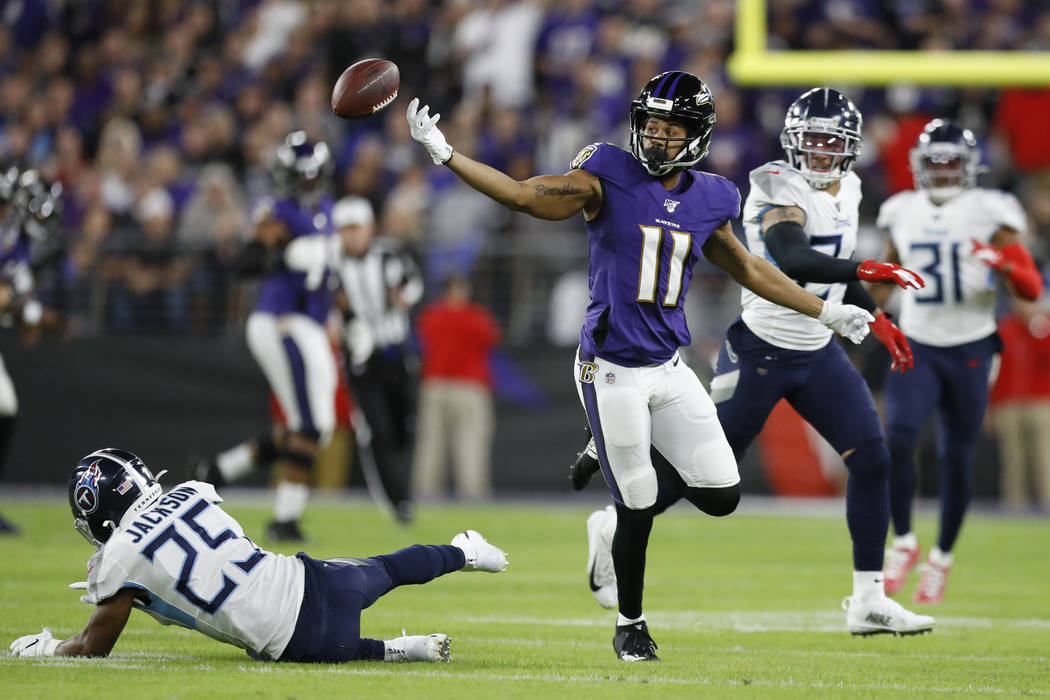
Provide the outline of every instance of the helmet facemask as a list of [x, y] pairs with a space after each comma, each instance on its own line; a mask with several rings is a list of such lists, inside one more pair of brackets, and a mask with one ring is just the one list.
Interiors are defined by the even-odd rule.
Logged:
[[957, 196], [964, 190], [975, 186], [979, 169], [977, 152], [959, 144], [944, 142], [936, 142], [917, 146], [910, 151], [909, 158], [916, 188], [924, 190], [933, 202], [941, 204]]
[[[637, 109], [632, 111], [631, 126], [631, 151], [651, 176], [661, 177], [676, 169], [690, 168], [707, 155], [711, 131], [713, 127], [713, 116], [711, 125], [702, 125], [696, 120], [687, 120], [653, 111]], [[678, 138], [652, 135], [645, 133], [651, 117], [684, 127], [687, 135]], [[666, 159], [664, 155], [672, 145], [682, 145], [679, 151], [672, 159]], [[663, 148], [651, 144], [646, 148], [646, 141], [664, 144]]]
[[802, 173], [807, 182], [814, 188], [825, 189], [843, 178], [851, 169], [860, 151], [861, 143], [859, 136], [849, 130], [830, 126], [821, 127], [812, 120], [808, 123], [799, 123], [784, 127], [781, 136], [781, 142], [790, 164]]

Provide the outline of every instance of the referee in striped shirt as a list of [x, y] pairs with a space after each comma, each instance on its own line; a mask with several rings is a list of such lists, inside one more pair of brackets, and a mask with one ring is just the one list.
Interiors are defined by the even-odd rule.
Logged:
[[337, 270], [341, 289], [337, 301], [345, 320], [344, 346], [348, 380], [355, 402], [353, 421], [359, 460], [366, 485], [377, 503], [390, 508], [398, 522], [407, 523], [413, 518], [409, 479], [411, 437], [414, 424], [416, 381], [414, 360], [410, 371], [406, 345], [411, 327], [409, 311], [423, 296], [423, 282], [417, 264], [391, 240], [376, 236], [373, 210], [367, 199], [351, 196], [339, 200], [333, 207], [332, 220], [342, 244]]

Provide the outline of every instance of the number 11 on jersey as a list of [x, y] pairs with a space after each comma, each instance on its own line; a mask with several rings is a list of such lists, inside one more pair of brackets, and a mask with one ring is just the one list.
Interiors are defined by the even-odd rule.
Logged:
[[[661, 251], [665, 230], [659, 226], [640, 226], [642, 237], [638, 290], [636, 300], [643, 303], [655, 303], [658, 289]], [[683, 288], [684, 262], [692, 247], [692, 235], [686, 232], [674, 231], [666, 231], [672, 246], [669, 265], [667, 290], [662, 301], [663, 306], [676, 307]]]

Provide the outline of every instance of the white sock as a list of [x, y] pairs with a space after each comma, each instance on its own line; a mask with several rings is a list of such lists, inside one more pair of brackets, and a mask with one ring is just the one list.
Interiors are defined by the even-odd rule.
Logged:
[[305, 510], [309, 494], [309, 489], [307, 485], [293, 482], [283, 481], [276, 486], [276, 490], [274, 510], [274, 519], [279, 522], [295, 521], [299, 519]]
[[953, 562], [953, 555], [949, 552], [944, 552], [938, 547], [934, 546], [929, 553], [929, 561], [937, 566], [943, 568], [947, 568], [951, 566]]
[[853, 598], [861, 602], [879, 599], [885, 596], [882, 571], [853, 571]]
[[619, 626], [630, 625], [645, 621], [644, 613], [636, 619], [630, 619], [618, 613], [616, 625]]
[[913, 531], [910, 531], [903, 535], [893, 537], [892, 542], [892, 547], [897, 548], [916, 549], [918, 545], [917, 537]]
[[248, 472], [254, 467], [252, 444], [247, 441], [216, 455], [215, 460], [218, 470], [227, 482], [235, 481]]

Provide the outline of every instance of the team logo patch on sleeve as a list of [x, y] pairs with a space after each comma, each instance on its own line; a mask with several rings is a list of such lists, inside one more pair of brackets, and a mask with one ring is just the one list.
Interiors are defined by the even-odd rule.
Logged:
[[597, 151], [597, 144], [592, 144], [583, 148], [570, 163], [570, 169], [578, 169]]

